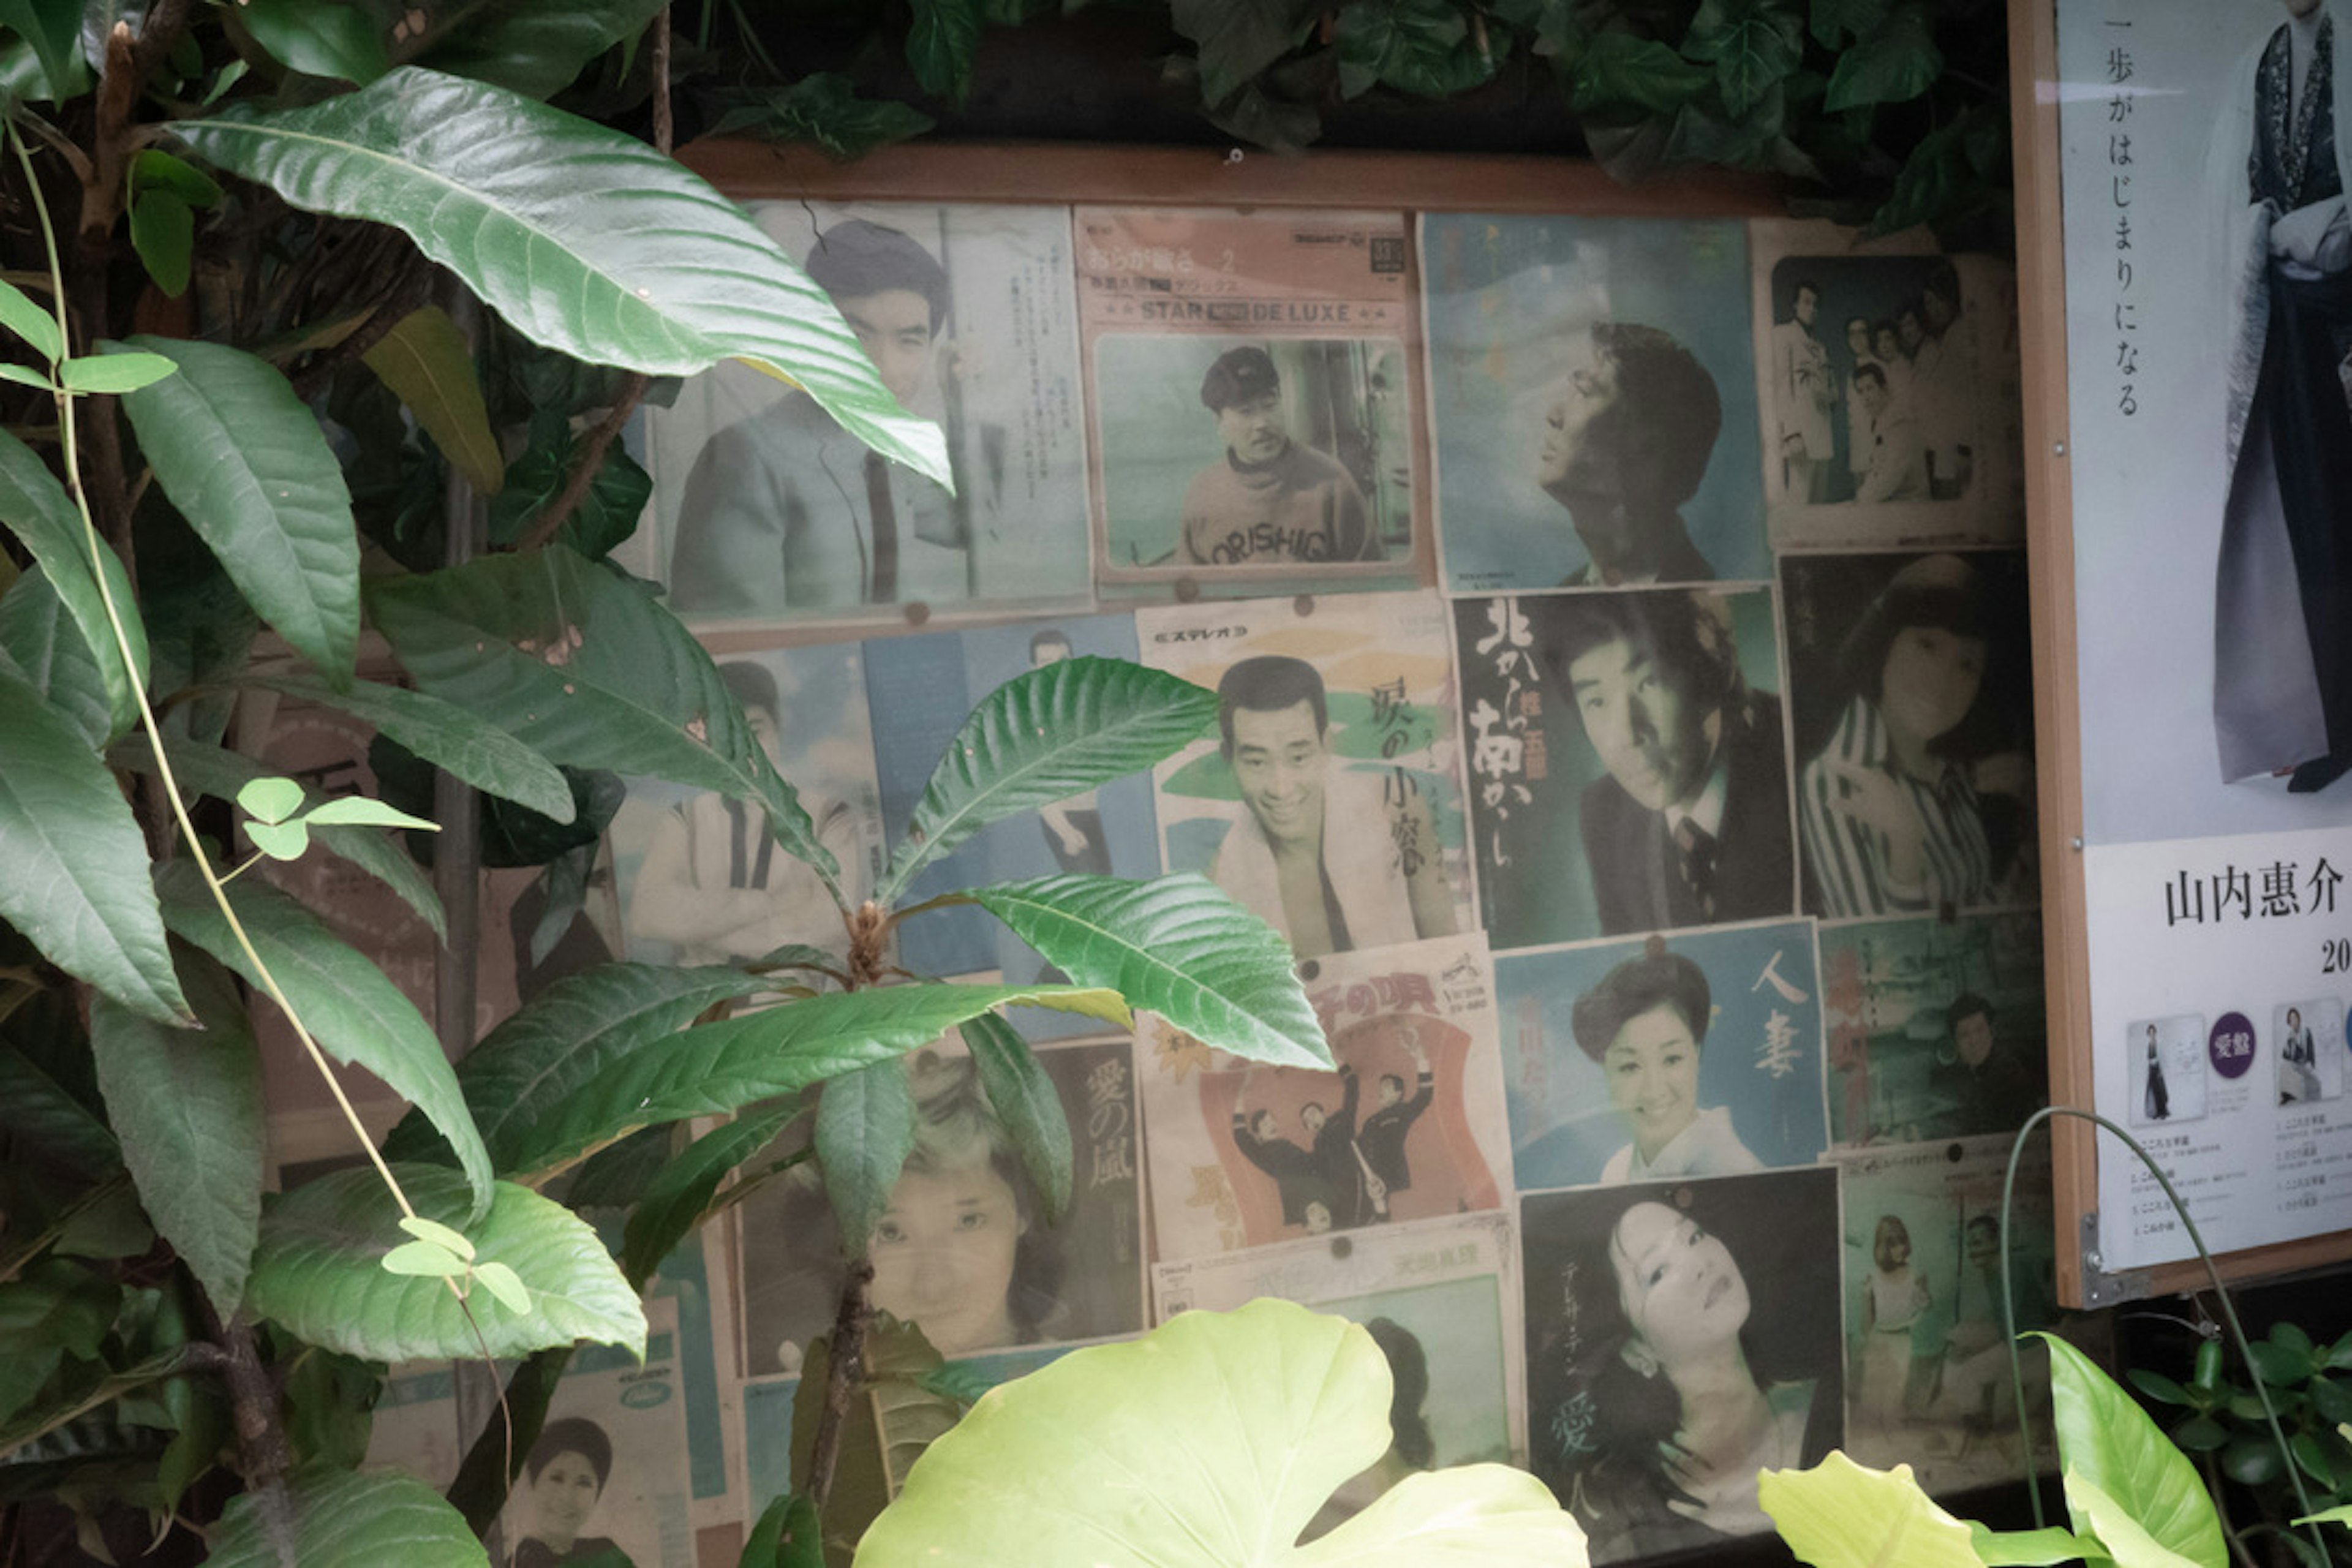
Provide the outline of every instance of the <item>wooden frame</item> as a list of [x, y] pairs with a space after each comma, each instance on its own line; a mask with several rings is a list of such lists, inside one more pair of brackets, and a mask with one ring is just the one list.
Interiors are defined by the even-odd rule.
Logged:
[[[2018, 230], [2018, 266], [2030, 572], [2032, 575], [2039, 816], [2044, 847], [2042, 897], [2053, 1104], [2091, 1108], [2094, 1063], [2084, 841], [2083, 768], [2073, 505], [2057, 51], [2054, 0], [2011, 0], [2008, 16]], [[2107, 1273], [2085, 1223], [2100, 1206], [2095, 1124], [2073, 1117], [2053, 1119], [2056, 1213], [2079, 1216], [2058, 1233], [2058, 1288], [2066, 1306], [2098, 1307], [2144, 1296], [2203, 1289], [2210, 1280], [2202, 1264], [2191, 1259], [2123, 1275]], [[2352, 1258], [2352, 1233], [2335, 1233], [2219, 1255], [2214, 1259], [2225, 1279], [2242, 1280], [2292, 1272]]]

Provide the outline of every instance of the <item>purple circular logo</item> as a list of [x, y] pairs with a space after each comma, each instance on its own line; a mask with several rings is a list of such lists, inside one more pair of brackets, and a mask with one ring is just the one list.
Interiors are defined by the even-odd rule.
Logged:
[[2231, 1012], [2222, 1015], [2213, 1026], [2209, 1040], [2209, 1056], [2214, 1071], [2227, 1079], [2243, 1076], [2251, 1068], [2254, 1058], [2255, 1037], [2252, 1024], [2243, 1014]]

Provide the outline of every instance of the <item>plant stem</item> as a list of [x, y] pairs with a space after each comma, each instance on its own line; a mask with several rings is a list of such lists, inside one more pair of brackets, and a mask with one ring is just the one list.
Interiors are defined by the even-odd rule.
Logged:
[[2223, 1500], [2223, 1488], [2215, 1454], [2209, 1452], [2201, 1456], [2201, 1466], [2214, 1507], [2217, 1520], [2232, 1552], [2243, 1568], [2260, 1568], [2244, 1539], [2231, 1522]]
[[845, 1285], [830, 1343], [823, 1414], [812, 1455], [806, 1491], [822, 1514], [835, 1478], [849, 1408], [862, 1381], [864, 1340], [873, 1314], [869, 1292], [875, 1271], [870, 1261], [862, 1257], [852, 1265]]

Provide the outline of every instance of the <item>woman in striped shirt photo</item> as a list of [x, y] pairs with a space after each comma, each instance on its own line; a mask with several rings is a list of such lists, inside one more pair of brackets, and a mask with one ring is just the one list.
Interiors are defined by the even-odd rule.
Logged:
[[[1979, 749], [1985, 680], [1992, 615], [1981, 574], [1958, 554], [1936, 554], [1914, 560], [1896, 572], [1866, 609], [1839, 650], [1838, 664], [1851, 695], [1827, 743], [1803, 766], [1800, 789], [1801, 837], [1817, 912], [1826, 918], [1879, 916], [1992, 906], [2031, 898], [2031, 873], [2007, 832], [1989, 831], [1989, 795], [2031, 803], [2031, 762], [2021, 751]], [[2030, 809], [2011, 809], [2014, 819], [2030, 824]]]

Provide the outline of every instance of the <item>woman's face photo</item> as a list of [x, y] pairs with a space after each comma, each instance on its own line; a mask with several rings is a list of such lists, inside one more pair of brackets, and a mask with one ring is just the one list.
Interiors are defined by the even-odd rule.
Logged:
[[1883, 361], [1896, 362], [1906, 358], [1897, 331], [1892, 325], [1877, 328], [1874, 340], [1876, 356]]
[[1672, 1003], [1663, 1003], [1627, 1020], [1604, 1052], [1601, 1065], [1612, 1103], [1623, 1114], [1645, 1159], [1653, 1156], [1691, 1123], [1696, 1113], [1700, 1050], [1690, 1027]]
[[1661, 1203], [1639, 1203], [1631, 1207], [1617, 1224], [1611, 1240], [1611, 1256], [1617, 1273], [1622, 1307], [1637, 1338], [1668, 1368], [1721, 1350], [1734, 1341], [1748, 1317], [1750, 1300], [1743, 1276], [1724, 1243], [1689, 1217]]
[[1984, 639], [1934, 626], [1906, 626], [1898, 631], [1889, 647], [1882, 675], [1881, 694], [1883, 713], [1889, 724], [1927, 741], [1948, 733], [1963, 721], [1974, 702], [1983, 678], [1987, 650]]
[[2287, 1014], [2287, 1025], [2290, 1030], [2300, 1029], [2301, 1024], [2299, 1011], [2291, 1007]]
[[877, 1306], [919, 1326], [935, 1349], [950, 1358], [969, 1350], [1014, 1342], [1019, 1337], [1011, 1321], [1009, 1297], [1018, 1245], [1024, 1227], [1016, 1194], [992, 1163], [985, 1159], [937, 1171], [908, 1170], [901, 1177], [875, 1234], [869, 1254], [875, 1268], [873, 1299]]
[[567, 1550], [583, 1530], [598, 1500], [602, 1486], [587, 1456], [568, 1449], [552, 1457], [530, 1485], [536, 1521], [535, 1538], [560, 1551]]
[[1570, 374], [1548, 407], [1536, 478], [1545, 489], [1564, 487], [1574, 489], [1595, 489], [1601, 456], [1591, 449], [1592, 425], [1615, 404], [1619, 393], [1615, 360], [1586, 341], [1582, 362]]

